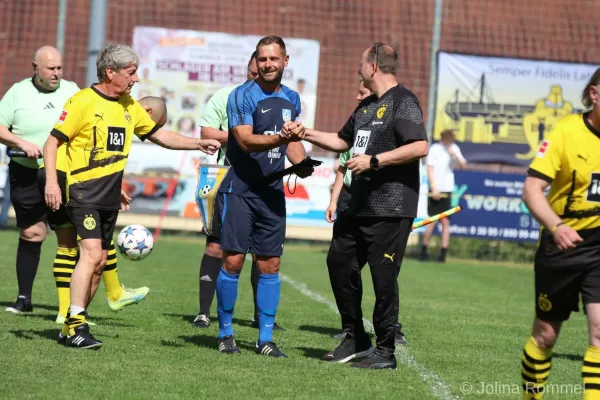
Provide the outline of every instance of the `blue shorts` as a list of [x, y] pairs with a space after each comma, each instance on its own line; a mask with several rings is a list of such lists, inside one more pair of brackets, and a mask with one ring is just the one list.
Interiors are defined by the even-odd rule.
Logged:
[[284, 195], [269, 198], [245, 197], [230, 193], [218, 193], [222, 198], [223, 209], [221, 217], [221, 248], [225, 251], [241, 253], [251, 253], [258, 256], [277, 257], [282, 256], [286, 229], [286, 205]]

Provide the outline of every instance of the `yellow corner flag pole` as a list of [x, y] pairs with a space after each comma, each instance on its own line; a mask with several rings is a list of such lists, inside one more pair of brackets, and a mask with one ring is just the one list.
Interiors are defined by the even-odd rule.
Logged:
[[459, 212], [462, 210], [461, 206], [457, 206], [453, 208], [441, 213], [413, 224], [412, 227], [413, 230], [422, 227], [449, 216]]

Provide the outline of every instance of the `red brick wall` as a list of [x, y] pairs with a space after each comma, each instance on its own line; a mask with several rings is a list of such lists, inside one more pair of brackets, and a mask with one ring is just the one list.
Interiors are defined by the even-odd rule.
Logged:
[[[133, 28], [138, 25], [262, 35], [274, 34], [286, 37], [300, 37], [318, 40], [321, 46], [316, 125], [319, 129], [333, 131], [339, 129], [355, 106], [355, 95], [360, 54], [369, 45], [378, 40], [390, 43], [398, 50], [400, 58], [399, 80], [416, 93], [426, 112], [434, 0], [382, 0], [376, 1], [334, 0], [240, 0], [233, 2], [214, 0], [109, 0], [106, 40], [131, 43]], [[441, 44], [442, 50], [487, 55], [494, 55], [579, 62], [600, 63], [600, 1], [594, 0], [537, 0], [519, 1], [445, 0]], [[7, 90], [13, 83], [31, 74], [30, 62], [36, 49], [42, 45], [56, 43], [58, 0], [4, 0], [0, 5], [0, 94]], [[65, 48], [65, 77], [84, 86], [87, 64], [87, 46], [89, 19], [89, 0], [68, 0]]]

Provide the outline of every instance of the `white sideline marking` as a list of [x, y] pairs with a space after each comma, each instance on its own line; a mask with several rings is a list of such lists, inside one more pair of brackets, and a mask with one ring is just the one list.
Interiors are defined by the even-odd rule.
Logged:
[[[450, 386], [443, 381], [436, 373], [427, 369], [419, 363], [408, 351], [404, 346], [396, 346], [396, 352], [397, 360], [401, 363], [409, 366], [417, 370], [422, 380], [432, 391], [437, 398], [445, 400], [457, 400], [460, 396], [452, 394]], [[310, 290], [305, 283], [298, 282], [279, 272], [280, 279], [289, 284], [306, 296], [316, 301], [326, 305], [336, 313], [339, 314], [336, 304], [330, 301], [319, 294]], [[374, 328], [371, 322], [363, 318], [363, 322], [366, 329], [374, 334]]]

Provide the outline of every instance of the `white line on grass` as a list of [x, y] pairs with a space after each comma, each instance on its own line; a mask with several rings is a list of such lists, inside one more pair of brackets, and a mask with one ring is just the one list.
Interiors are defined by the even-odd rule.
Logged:
[[[445, 400], [458, 400], [459, 396], [452, 394], [450, 386], [446, 383], [434, 372], [427, 369], [419, 363], [408, 351], [404, 346], [396, 346], [396, 353], [398, 361], [403, 364], [407, 365], [417, 370], [422, 380], [432, 391], [437, 398]], [[309, 289], [305, 283], [295, 281], [286, 275], [280, 273], [279, 276], [281, 280], [287, 283], [306, 296], [316, 301], [326, 305], [335, 312], [339, 314], [336, 304]], [[363, 318], [363, 322], [366, 329], [374, 334], [374, 328], [372, 324], [369, 320]]]

